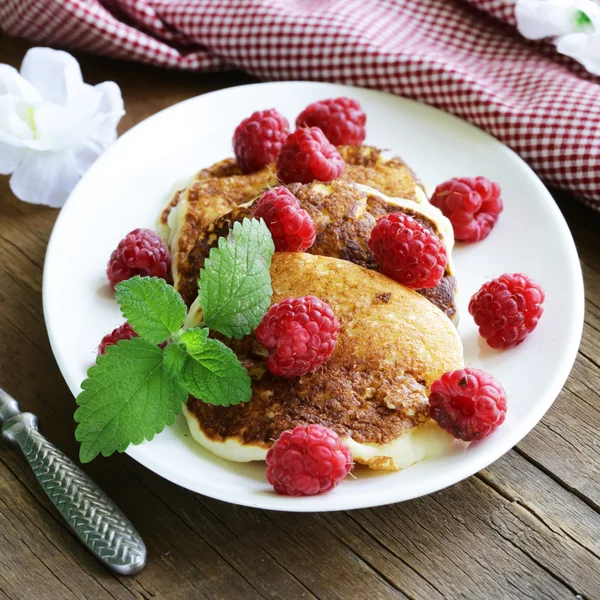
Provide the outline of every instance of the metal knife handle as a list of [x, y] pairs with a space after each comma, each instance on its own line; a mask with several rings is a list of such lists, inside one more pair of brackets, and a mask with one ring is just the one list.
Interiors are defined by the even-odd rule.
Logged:
[[32, 413], [19, 413], [7, 419], [2, 428], [2, 436], [21, 450], [45, 492], [77, 536], [100, 561], [115, 572], [125, 575], [135, 574], [144, 568], [148, 554], [142, 538], [127, 518], [107, 495], [78, 467], [39, 433], [36, 418]]

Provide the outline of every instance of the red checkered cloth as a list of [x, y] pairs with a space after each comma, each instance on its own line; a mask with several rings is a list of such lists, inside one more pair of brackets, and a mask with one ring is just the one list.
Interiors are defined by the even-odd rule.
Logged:
[[48, 44], [77, 48], [118, 58], [138, 60], [161, 66], [191, 70], [214, 70], [235, 66], [265, 80], [299, 79], [341, 82], [384, 90], [426, 102], [466, 119], [497, 137], [518, 152], [547, 183], [568, 190], [600, 209], [600, 79], [588, 74], [579, 64], [557, 54], [551, 44], [525, 41], [515, 30], [514, 1], [501, 0], [1, 0], [0, 26], [9, 34]]

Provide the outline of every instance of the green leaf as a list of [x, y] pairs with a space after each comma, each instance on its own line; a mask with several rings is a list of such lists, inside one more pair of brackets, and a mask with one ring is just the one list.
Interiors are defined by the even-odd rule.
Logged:
[[150, 440], [167, 425], [172, 425], [187, 398], [186, 390], [166, 371], [162, 350], [152, 343], [139, 338], [132, 338], [108, 347], [106, 353], [97, 359], [97, 364], [89, 369], [87, 378], [82, 384], [82, 391], [77, 398], [78, 409], [75, 414], [75, 421], [79, 423], [74, 437], [81, 443], [80, 458], [82, 462], [88, 462], [98, 455], [108, 456], [116, 451], [122, 452], [131, 444], [139, 444], [145, 440]]
[[245, 219], [242, 223], [236, 222], [227, 238], [219, 238], [218, 247], [212, 249], [201, 272], [199, 281], [200, 291], [199, 295], [204, 321], [204, 325], [229, 337], [241, 338], [250, 333], [256, 328], [269, 307], [272, 293], [270, 274], [271, 257], [274, 251], [274, 244], [270, 233], [263, 220]]
[[163, 362], [165, 370], [172, 377], [177, 378], [183, 368], [186, 356], [185, 347], [183, 344], [175, 343], [170, 343], [165, 348], [163, 352]]
[[189, 354], [185, 361], [183, 369], [180, 375], [180, 380], [188, 393], [201, 400], [215, 405], [226, 406], [237, 404], [250, 400], [252, 396], [251, 381], [246, 369], [242, 365], [232, 350], [219, 341], [208, 337], [208, 329], [194, 328], [182, 333], [180, 339], [186, 347]]
[[124, 316], [140, 337], [154, 344], [159, 344], [166, 340], [183, 325], [187, 311], [183, 301], [175, 289], [163, 280], [155, 277], [144, 277], [136, 276], [120, 283], [115, 287], [117, 300]]
[[575, 26], [577, 30], [585, 30], [592, 26], [592, 21], [588, 15], [581, 10], [576, 11], [574, 16], [575, 22]]
[[207, 328], [199, 327], [195, 327], [189, 329], [183, 330], [179, 336], [180, 341], [185, 347], [185, 348], [190, 355], [201, 355], [206, 346], [207, 341], [209, 338], [209, 331]]

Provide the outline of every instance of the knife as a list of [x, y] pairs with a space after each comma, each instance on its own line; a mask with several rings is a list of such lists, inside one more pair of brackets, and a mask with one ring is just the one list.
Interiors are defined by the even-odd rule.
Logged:
[[0, 387], [0, 421], [2, 438], [20, 450], [28, 462], [42, 488], [74, 533], [95, 557], [108, 568], [121, 575], [132, 575], [141, 571], [146, 566], [147, 552], [143, 540], [129, 520], [92, 479], [39, 433], [37, 417], [30, 413], [22, 413], [16, 401]]

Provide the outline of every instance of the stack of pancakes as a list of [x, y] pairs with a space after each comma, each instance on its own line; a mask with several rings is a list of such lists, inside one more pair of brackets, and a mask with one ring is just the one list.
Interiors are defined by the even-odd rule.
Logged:
[[[380, 150], [367, 146], [346, 146], [338, 148], [347, 164], [343, 175], [338, 181], [288, 185], [315, 223], [318, 235], [308, 253], [275, 253], [271, 270], [274, 303], [288, 297], [314, 295], [331, 305], [342, 327], [332, 359], [315, 372], [292, 380], [275, 377], [267, 371], [265, 352], [252, 335], [240, 340], [226, 340], [248, 369], [252, 378], [253, 396], [249, 403], [220, 408], [190, 397], [185, 412], [194, 439], [217, 455], [236, 461], [262, 460], [282, 431], [307, 423], [320, 423], [339, 433], [351, 447], [354, 459], [375, 469], [399, 470], [427, 456], [443, 453], [453, 440], [428, 417], [428, 387], [446, 371], [463, 367], [461, 342], [452, 321], [456, 321], [456, 284], [451, 259], [441, 283], [434, 289], [412, 291], [378, 272], [368, 247], [369, 234], [379, 216], [399, 210], [417, 219], [445, 243], [449, 257], [453, 244], [452, 226], [439, 210], [430, 205], [419, 181], [400, 158], [386, 158]], [[199, 172], [186, 188], [175, 193], [159, 216], [158, 229], [171, 248], [174, 285], [190, 308], [188, 326], [200, 322], [197, 281], [201, 267], [220, 236], [226, 236], [234, 223], [252, 215], [252, 207], [266, 188], [280, 185], [273, 165], [245, 175], [231, 158]]]

